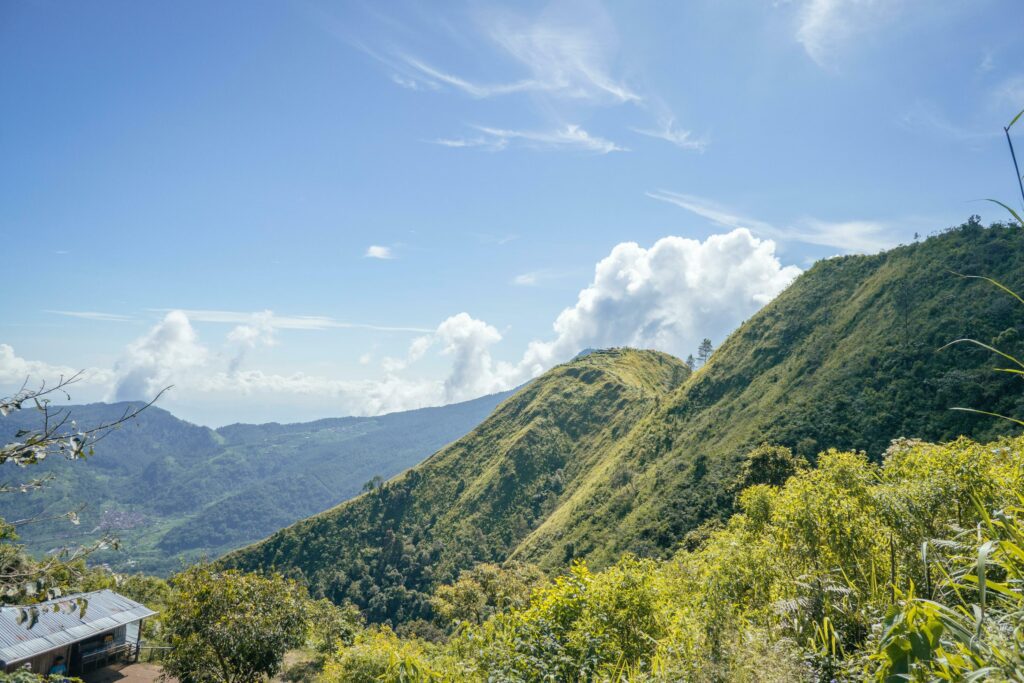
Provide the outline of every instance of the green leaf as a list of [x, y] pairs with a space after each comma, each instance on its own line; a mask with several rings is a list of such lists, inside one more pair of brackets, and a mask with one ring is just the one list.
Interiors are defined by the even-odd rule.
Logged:
[[1018, 213], [1012, 208], [1006, 204], [998, 200], [990, 198], [988, 198], [985, 200], [994, 203], [1002, 207], [1009, 212], [1020, 225], [1024, 228], [1024, 221]]
[[976, 345], [1000, 356], [1008, 360], [1022, 368], [1024, 368], [1024, 363], [1023, 363], [1014, 357], [991, 346], [973, 339], [965, 338], [956, 340], [945, 345], [939, 349], [940, 351], [957, 344], [966, 343]]
[[1013, 422], [1022, 426], [1024, 426], [1024, 421], [1019, 420], [1011, 417], [995, 413], [968, 408], [958, 407], [953, 407], [952, 410], [975, 413], [1003, 419]]
[[1007, 132], [1024, 114], [1024, 109], [1022, 109], [1010, 122], [1006, 127]]
[[987, 282], [993, 285], [1017, 299], [1020, 303], [1024, 304], [1024, 299], [1014, 291], [1012, 290], [995, 279], [983, 276], [954, 273], [959, 277], [966, 279], [979, 279]]

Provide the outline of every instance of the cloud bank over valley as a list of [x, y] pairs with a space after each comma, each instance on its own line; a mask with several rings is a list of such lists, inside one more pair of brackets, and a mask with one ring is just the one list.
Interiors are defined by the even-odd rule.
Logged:
[[[461, 401], [516, 387], [584, 349], [623, 346], [657, 349], [682, 357], [694, 352], [701, 339], [708, 336], [719, 344], [730, 331], [776, 296], [802, 271], [797, 266], [781, 264], [773, 240], [759, 239], [744, 227], [698, 240], [668, 235], [646, 248], [632, 241], [618, 244], [594, 266], [591, 280], [551, 323], [552, 336], [531, 341], [520, 351], [503, 347], [499, 326], [463, 310], [441, 321], [435, 328], [355, 326], [414, 334], [403, 357], [386, 356], [376, 361], [369, 352], [359, 362], [377, 377], [337, 378], [311, 372], [282, 373], [249, 367], [253, 350], [272, 348], [273, 353], [288, 353], [282, 330], [327, 330], [349, 326], [321, 316], [280, 316], [270, 311], [252, 313], [180, 309], [168, 311], [146, 332], [126, 345], [113, 367], [88, 368], [75, 393], [75, 400], [145, 400], [170, 384], [174, 387], [162, 405], [185, 417], [204, 424], [273, 419], [286, 420], [303, 415], [334, 415], [372, 415]], [[7, 387], [66, 376], [78, 370], [68, 365], [27, 358], [5, 343], [0, 346], [0, 384]], [[219, 342], [202, 338], [195, 325], [199, 322], [231, 325]], [[445, 372], [435, 377], [422, 362], [430, 355]]]

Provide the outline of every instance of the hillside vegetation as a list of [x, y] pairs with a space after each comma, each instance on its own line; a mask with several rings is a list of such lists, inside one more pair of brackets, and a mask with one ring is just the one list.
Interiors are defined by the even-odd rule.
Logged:
[[552, 568], [562, 561], [567, 545], [599, 566], [613, 562], [624, 552], [663, 557], [691, 529], [731, 508], [739, 463], [746, 453], [761, 442], [782, 445], [811, 460], [823, 449], [862, 450], [877, 461], [893, 438], [905, 437], [941, 442], [964, 434], [986, 440], [1011, 431], [1011, 424], [949, 409], [956, 406], [977, 407], [1005, 415], [1024, 414], [1024, 395], [1015, 376], [990, 371], [1000, 360], [982, 349], [960, 346], [939, 351], [950, 341], [968, 336], [1013, 351], [1021, 348], [1024, 308], [988, 283], [959, 277], [955, 274], [983, 274], [1019, 290], [1024, 288], [1024, 233], [1018, 228], [986, 228], [972, 222], [936, 237], [873, 256], [848, 256], [819, 261], [771, 303], [735, 331], [695, 375], [615, 453], [619, 467], [632, 473], [628, 490], [605, 483], [603, 495], [571, 502], [529, 539], [515, 554]]
[[999, 225], [986, 230], [974, 221], [936, 237], [874, 256], [848, 256], [819, 262], [727, 339], [704, 368], [691, 374], [681, 362], [660, 353], [620, 349], [593, 353], [547, 372], [511, 398], [472, 433], [380, 488], [224, 558], [223, 565], [252, 570], [279, 570], [305, 580], [314, 594], [356, 602], [373, 621], [402, 622], [431, 615], [430, 590], [480, 561], [519, 560], [555, 570], [580, 557], [596, 568], [614, 564], [623, 553], [665, 559], [683, 546], [697, 548], [732, 511], [738, 491], [759, 477], [743, 466], [745, 454], [762, 442], [784, 445], [813, 462], [822, 449], [859, 450], [877, 462], [893, 438], [906, 436], [941, 442], [964, 434], [987, 440], [1009, 431], [1009, 424], [949, 409], [955, 406], [976, 406], [1006, 414], [1024, 413], [1018, 378], [991, 372], [993, 358], [982, 350], [965, 347], [939, 348], [962, 335], [1010, 348], [1017, 345], [1024, 312], [988, 284], [958, 277], [956, 273], [983, 274], [1024, 289], [1024, 234]]
[[607, 477], [605, 469], [616, 464], [608, 455], [683, 382], [690, 372], [683, 363], [664, 353], [626, 350], [597, 351], [550, 371], [501, 404], [484, 423], [419, 466], [349, 503], [280, 532], [262, 543], [224, 559], [230, 566], [296, 569], [313, 586], [313, 592], [340, 601], [348, 598], [363, 607], [372, 619], [401, 621], [429, 616], [430, 607], [424, 591], [435, 583], [453, 579], [459, 570], [481, 561], [504, 561], [536, 527], [593, 478]]
[[[8, 465], [8, 480], [19, 481], [51, 473], [57, 475], [46, 488], [23, 495], [9, 495], [0, 500], [0, 516], [12, 520], [59, 515], [83, 505], [80, 526], [70, 528], [64, 520], [31, 524], [20, 529], [21, 542], [38, 554], [67, 543], [85, 543], [106, 533], [120, 538], [123, 552], [99, 553], [96, 557], [117, 568], [163, 573], [181, 568], [181, 557], [216, 556], [260, 538], [295, 521], [321, 511], [355, 495], [374, 477], [387, 478], [409, 467], [476, 426], [508, 394], [497, 394], [469, 402], [369, 418], [337, 418], [299, 424], [231, 425], [215, 430], [190, 424], [155, 406], [104, 438], [94, 458], [70, 462], [47, 460], [27, 471]], [[73, 405], [68, 411], [82, 425], [112, 422], [134, 404]], [[10, 441], [18, 429], [36, 426], [36, 410], [25, 410], [0, 421], [0, 443]]]
[[[1022, 514], [1024, 439], [1017, 437], [981, 444], [963, 438], [942, 446], [904, 440], [892, 445], [879, 466], [860, 453], [831, 450], [821, 454], [816, 468], [797, 466], [780, 486], [754, 484], [739, 493], [739, 512], [692, 551], [684, 549], [665, 561], [627, 556], [599, 572], [580, 562], [489, 619], [459, 623], [445, 643], [395, 635], [389, 627], [366, 629], [338, 648], [324, 669], [321, 683], [376, 681], [466, 682], [503, 681], [686, 681], [694, 683], [835, 683], [839, 681], [1020, 681], [1024, 673], [1020, 628], [1024, 620], [1019, 584], [1024, 575], [1024, 521]], [[479, 602], [489, 592], [462, 579], [459, 586], [439, 587], [442, 596], [459, 587], [465, 603]], [[795, 463], [783, 449], [774, 449], [773, 460]]]

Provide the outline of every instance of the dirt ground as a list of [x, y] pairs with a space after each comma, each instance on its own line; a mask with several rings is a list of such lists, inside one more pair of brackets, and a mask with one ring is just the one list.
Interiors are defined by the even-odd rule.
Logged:
[[[310, 670], [302, 672], [303, 666], [309, 664], [313, 657], [312, 653], [302, 650], [297, 649], [286, 652], [284, 658], [280, 673], [271, 679], [271, 683], [284, 683], [285, 679], [282, 674], [289, 671], [294, 674], [298, 674], [305, 673], [311, 676], [314, 672]], [[306, 679], [300, 676], [301, 681]]]
[[[162, 670], [158, 664], [145, 662], [140, 662], [132, 664], [121, 664], [108, 666], [85, 675], [81, 677], [85, 683], [159, 683]], [[294, 650], [285, 654], [283, 670], [308, 662], [311, 658], [312, 654], [299, 650]], [[280, 675], [271, 679], [271, 683], [284, 683]], [[176, 679], [168, 678], [166, 683], [177, 683]]]
[[[81, 677], [86, 683], [154, 683], [160, 679], [162, 671], [158, 664], [139, 662], [131, 664], [112, 665], [89, 673]], [[172, 683], [176, 679], [167, 679]]]

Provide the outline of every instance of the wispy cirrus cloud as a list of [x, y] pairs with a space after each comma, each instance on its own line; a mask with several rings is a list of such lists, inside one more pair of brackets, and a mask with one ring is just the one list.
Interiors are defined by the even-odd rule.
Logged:
[[408, 88], [410, 83], [417, 85], [422, 84], [436, 89], [438, 83], [453, 87], [476, 98], [483, 98], [520, 92], [544, 89], [541, 84], [531, 80], [525, 80], [511, 83], [497, 84], [478, 84], [435, 68], [415, 57], [403, 56], [404, 62], [414, 70], [411, 82], [408, 77], [399, 83]]
[[520, 235], [513, 233], [501, 233], [499, 234], [482, 232], [469, 233], [483, 244], [503, 246], [520, 238]]
[[992, 107], [1002, 110], [1006, 110], [1010, 116], [1014, 115], [1024, 107], [1024, 75], [1017, 74], [1004, 80], [994, 88], [990, 97]]
[[518, 274], [511, 281], [512, 284], [523, 287], [529, 287], [538, 286], [546, 282], [566, 277], [573, 274], [567, 270], [545, 269], [539, 269]]
[[508, 148], [514, 143], [519, 145], [536, 149], [563, 149], [585, 151], [603, 154], [628, 151], [628, 149], [610, 140], [592, 134], [576, 124], [569, 124], [550, 130], [523, 130], [475, 126], [482, 136], [474, 138], [443, 139], [433, 142], [448, 147], [471, 148], [475, 147], [491, 151], [500, 151]]
[[119, 314], [89, 311], [80, 311], [50, 310], [49, 309], [44, 312], [69, 317], [106, 322], [127, 322], [135, 319], [130, 316]]
[[168, 313], [177, 310], [186, 315], [191, 322], [215, 323], [264, 327], [275, 330], [316, 330], [339, 329], [359, 329], [375, 331], [421, 333], [429, 331], [428, 328], [409, 326], [392, 326], [340, 321], [328, 316], [309, 316], [279, 315], [267, 310], [250, 312], [244, 311], [177, 309], [150, 309], [155, 312]]
[[661, 120], [657, 128], [631, 128], [632, 131], [638, 134], [666, 141], [682, 149], [703, 152], [710, 142], [705, 138], [695, 137], [692, 131], [676, 127], [673, 118], [668, 117]]
[[900, 124], [909, 129], [916, 131], [924, 131], [955, 142], [977, 145], [988, 140], [1001, 136], [1002, 132], [997, 125], [985, 128], [953, 121], [936, 106], [931, 103], [919, 101], [906, 111], [900, 119]]
[[657, 190], [645, 193], [650, 198], [672, 204], [692, 212], [721, 226], [732, 228], [744, 228], [773, 237], [779, 237], [779, 231], [768, 223], [747, 217], [740, 216], [733, 210], [706, 199], [692, 195], [662, 190]]
[[528, 69], [531, 74], [531, 80], [550, 92], [573, 99], [606, 100], [615, 103], [638, 102], [644, 99], [621, 79], [612, 75], [612, 65], [618, 45], [617, 31], [605, 10], [596, 3], [587, 6], [588, 21], [582, 21], [579, 13], [569, 11], [561, 14], [554, 12], [533, 20], [509, 14], [491, 19], [491, 39], [508, 54]]
[[513, 278], [512, 283], [518, 286], [532, 286], [537, 285], [544, 275], [539, 271], [532, 271], [517, 275]]
[[477, 137], [439, 138], [428, 141], [429, 143], [451, 148], [477, 148], [489, 151], [500, 151], [505, 149], [508, 145], [508, 141], [506, 138], [475, 136]]
[[827, 221], [811, 218], [805, 218], [800, 220], [796, 226], [784, 229], [785, 239], [823, 246], [833, 247], [847, 253], [876, 253], [896, 246], [899, 242], [894, 234], [895, 228], [891, 223], [869, 220]]
[[991, 71], [995, 68], [995, 52], [990, 48], [984, 48], [982, 54], [982, 58], [978, 65], [977, 70], [982, 73], [987, 73]]
[[996, 81], [987, 81], [977, 99], [982, 106], [964, 116], [952, 117], [939, 105], [934, 102], [922, 99], [913, 103], [898, 120], [900, 124], [911, 130], [933, 134], [944, 139], [978, 148], [997, 140], [1002, 140], [1004, 134], [1002, 129], [1009, 119], [1024, 107], [1024, 74], [1013, 74]]
[[407, 89], [416, 91], [431, 90], [436, 90], [440, 87], [437, 83], [430, 81], [425, 81], [421, 79], [408, 78], [394, 72], [391, 76], [392, 82], [399, 86]]
[[641, 92], [629, 82], [619, 54], [618, 30], [607, 12], [598, 0], [551, 3], [534, 15], [497, 9], [478, 10], [475, 24], [462, 25], [458, 18], [446, 17], [446, 26], [458, 26], [462, 41], [475, 47], [471, 61], [475, 73], [455, 72], [420, 52], [400, 47], [375, 49], [356, 41], [356, 46], [391, 69], [391, 81], [408, 90], [457, 92], [478, 100], [528, 94], [542, 118], [556, 122], [554, 130], [546, 126], [477, 126], [478, 134], [441, 136], [423, 141], [452, 149], [473, 149], [493, 152], [506, 150], [516, 143], [535, 149], [582, 149], [602, 153], [626, 150], [622, 144], [588, 134], [581, 126], [564, 123], [576, 119], [579, 106], [637, 105], [639, 112], [658, 113], [658, 125], [632, 128], [639, 134], [660, 139], [685, 150], [702, 151], [709, 145], [706, 139], [676, 125], [668, 107], [656, 96]]
[[901, 11], [907, 0], [804, 0], [798, 4], [796, 39], [803, 47], [808, 56], [821, 67], [834, 70], [837, 54], [866, 33], [886, 25]]
[[732, 209], [707, 199], [691, 195], [662, 190], [645, 193], [648, 197], [683, 208], [720, 226], [735, 229], [748, 229], [755, 233], [781, 241], [789, 241], [831, 247], [846, 253], [874, 253], [895, 246], [898, 242], [894, 235], [893, 226], [885, 222], [862, 220], [832, 222], [811, 218], [803, 218], [793, 225], [778, 227], [770, 223], [745, 216]]
[[586, 14], [548, 11], [533, 19], [509, 12], [486, 12], [479, 24], [487, 27], [483, 35], [489, 45], [526, 74], [513, 80], [485, 82], [460, 75], [430, 63], [419, 56], [401, 52], [394, 59], [373, 55], [402, 72], [391, 77], [402, 87], [433, 89], [447, 87], [479, 99], [523, 93], [538, 93], [557, 98], [616, 104], [642, 101], [642, 97], [621, 79], [611, 75], [618, 42], [614, 26], [602, 8], [597, 3], [588, 6]]

